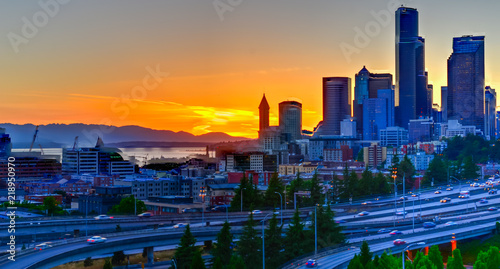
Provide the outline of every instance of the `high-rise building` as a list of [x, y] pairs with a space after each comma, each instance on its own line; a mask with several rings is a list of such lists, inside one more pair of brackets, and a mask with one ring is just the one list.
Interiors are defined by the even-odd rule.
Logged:
[[484, 42], [484, 36], [470, 36], [453, 37], [453, 52], [448, 59], [448, 112], [448, 120], [452, 119], [457, 120], [464, 125], [473, 125], [477, 128], [484, 131], [484, 93], [485, 85]]
[[302, 103], [295, 101], [286, 101], [279, 103], [279, 126], [281, 130], [285, 137], [289, 138], [289, 141], [293, 141], [301, 139], [302, 123]]
[[341, 136], [352, 137], [356, 137], [356, 121], [352, 118], [347, 118], [349, 119], [344, 119], [341, 123]]
[[4, 128], [0, 128], [0, 158], [4, 158], [10, 156], [12, 147], [11, 139], [9, 135], [9, 134], [6, 133]]
[[387, 89], [384, 89], [378, 90], [378, 98], [381, 98], [386, 100], [387, 104], [387, 109], [386, 113], [387, 119], [387, 126], [395, 126], [395, 101], [394, 90], [391, 88]]
[[448, 87], [446, 86], [442, 86], [441, 89], [441, 104], [442, 118], [442, 122], [447, 122], [448, 120], [447, 116], [448, 106]]
[[408, 144], [408, 132], [405, 128], [399, 127], [393, 126], [395, 127], [387, 127], [386, 129], [380, 130], [380, 135], [381, 145], [386, 147], [388, 146], [399, 147], [399, 146]]
[[363, 140], [379, 140], [379, 133], [381, 129], [385, 129], [387, 126], [387, 100], [382, 98], [370, 98], [365, 100], [363, 106], [363, 113], [364, 117], [363, 124]]
[[485, 126], [484, 135], [485, 135], [487, 139], [496, 139], [496, 91], [489, 86], [487, 86], [485, 90]]
[[408, 127], [409, 135], [409, 143], [426, 142], [428, 142], [432, 140], [434, 132], [434, 122], [432, 118], [424, 118], [426, 119], [422, 119], [410, 120], [410, 122]]
[[270, 107], [264, 94], [262, 98], [261, 102], [258, 108], [259, 108], [259, 139], [261, 136], [261, 132], [262, 132], [269, 127], [269, 113]]
[[398, 114], [397, 124], [402, 127], [406, 128], [410, 120], [415, 119], [427, 112], [427, 75], [425, 71], [425, 41], [423, 37], [418, 36], [418, 12], [415, 8], [401, 7], [396, 12], [396, 64], [395, 97], [396, 105], [399, 111]]
[[356, 119], [357, 123], [357, 130], [359, 134], [363, 134], [363, 104], [364, 100], [371, 98], [381, 98], [378, 95], [378, 91], [381, 89], [392, 89], [392, 74], [384, 73], [379, 74], [371, 73], [364, 66], [355, 77], [355, 98], [353, 108], [353, 114]]
[[427, 109], [426, 114], [420, 114], [423, 116], [429, 116], [429, 118], [432, 114], [433, 104], [433, 86], [432, 84], [428, 84], [427, 87], [427, 103], [426, 107]]
[[343, 119], [351, 117], [351, 79], [347, 77], [323, 77], [323, 121], [321, 129], [321, 135], [340, 135], [340, 124]]

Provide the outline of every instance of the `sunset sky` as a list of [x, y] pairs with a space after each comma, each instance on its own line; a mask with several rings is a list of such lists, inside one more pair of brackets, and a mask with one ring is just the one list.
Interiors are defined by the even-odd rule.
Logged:
[[[44, 124], [53, 123], [101, 123], [119, 126], [138, 125], [155, 129], [190, 132], [197, 135], [209, 132], [224, 132], [236, 136], [256, 137], [258, 126], [258, 105], [264, 92], [271, 107], [271, 124], [278, 124], [278, 102], [293, 99], [303, 102], [303, 128], [311, 130], [322, 118], [321, 78], [325, 76], [347, 76], [352, 78], [365, 65], [370, 72], [394, 72], [395, 9], [389, 10], [388, 3], [395, 2], [417, 8], [420, 16], [420, 35], [426, 39], [426, 67], [435, 90], [434, 103], [440, 103], [440, 87], [446, 85], [447, 59], [451, 53], [452, 38], [466, 34], [485, 35], [486, 86], [500, 87], [500, 32], [497, 19], [500, 2], [493, 0], [474, 1], [462, 0], [410, 0], [402, 1], [380, 0], [166, 0], [137, 1], [125, 0], [59, 0], [67, 3], [50, 6], [50, 15], [35, 1], [4, 1], [0, 2], [0, 83], [1, 92], [0, 122]], [[355, 45], [356, 26], [364, 32], [365, 25], [380, 25], [380, 31], [369, 38], [368, 42], [348, 59], [342, 52], [341, 44]], [[390, 23], [382, 26], [371, 14], [390, 12]], [[226, 3], [227, 10], [222, 13], [214, 7], [214, 2]], [[154, 79], [148, 75], [155, 69], [168, 75]], [[145, 79], [151, 90], [139, 90]], [[35, 32], [27, 30], [26, 22], [33, 25]], [[41, 0], [57, 4], [55, 0]], [[231, 7], [227, 3], [240, 3]]]

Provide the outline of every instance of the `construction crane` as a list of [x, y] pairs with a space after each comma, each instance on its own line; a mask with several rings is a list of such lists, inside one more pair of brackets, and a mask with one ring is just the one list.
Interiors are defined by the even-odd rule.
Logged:
[[77, 148], [78, 144], [78, 136], [76, 136], [74, 141], [73, 150], [75, 150]]
[[39, 145], [41, 152], [42, 155], [45, 155], [41, 144], [39, 144]]
[[39, 126], [37, 124], [35, 131], [35, 133], [34, 133], [32, 141], [30, 147], [29, 152], [31, 152], [37, 136], [38, 132], [38, 130]]

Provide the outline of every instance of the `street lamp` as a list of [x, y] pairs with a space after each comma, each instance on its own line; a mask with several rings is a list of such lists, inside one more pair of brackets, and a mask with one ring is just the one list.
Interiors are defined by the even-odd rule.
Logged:
[[265, 240], [264, 225], [267, 218], [270, 214], [274, 214], [272, 213], [268, 213], [262, 221], [261, 219], [262, 225], [262, 246], [263, 262], [263, 269], [265, 269]]
[[404, 248], [404, 250], [402, 252], [402, 261], [403, 269], [405, 268], [405, 261], [406, 257], [405, 252], [411, 247], [417, 245], [425, 245], [425, 242], [417, 242], [419, 243], [415, 243], [411, 244]]
[[[36, 245], [36, 238], [37, 232], [36, 225], [34, 226], [35, 228], [35, 234], [34, 241], [34, 245]], [[36, 223], [35, 224], [40, 225], [40, 222]], [[30, 223], [30, 226], [34, 224], [33, 223]]]
[[202, 197], [202, 226], [204, 226], [204, 215], [205, 205], [205, 201], [206, 191], [204, 185], [203, 187], [199, 187], [201, 188], [199, 196]]
[[245, 188], [241, 188], [240, 191], [240, 199], [241, 197], [240, 205], [241, 207], [240, 212], [244, 211], [243, 210], [243, 189], [247, 189]]
[[[134, 198], [134, 215], [137, 215], [137, 207], [136, 209], [137, 200], [134, 194], [132, 194]], [[140, 188], [136, 188], [137, 191], [141, 189]]]
[[281, 195], [280, 196], [280, 204], [281, 208], [280, 206], [281, 216], [281, 225], [283, 225], [283, 204], [282, 197], [281, 193], [277, 192], [274, 193]]

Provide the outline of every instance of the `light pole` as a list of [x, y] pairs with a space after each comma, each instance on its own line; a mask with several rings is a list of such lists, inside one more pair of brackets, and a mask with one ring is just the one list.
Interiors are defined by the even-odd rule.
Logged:
[[[37, 230], [36, 226], [37, 227], [36, 225], [34, 226], [35, 228], [35, 234], [34, 241], [34, 245], [36, 245], [36, 240]], [[35, 224], [39, 225], [40, 225], [40, 222], [36, 223]], [[33, 225], [33, 223], [30, 223], [30, 226]]]
[[[134, 201], [134, 215], [137, 215], [137, 210], [136, 206], [137, 200], [134, 194], [133, 193]], [[137, 192], [137, 191], [141, 188], [136, 188], [136, 194]]]
[[263, 269], [265, 269], [265, 238], [264, 227], [265, 221], [270, 214], [274, 214], [272, 213], [268, 213], [265, 217], [261, 222], [262, 222], [262, 253], [263, 257], [262, 259], [263, 265]]
[[426, 243], [424, 242], [417, 242], [419, 243], [415, 243], [411, 244], [404, 248], [404, 250], [402, 252], [402, 261], [403, 269], [405, 268], [405, 261], [406, 257], [405, 253], [407, 249], [408, 249], [412, 246], [419, 245], [423, 245]]
[[243, 210], [243, 189], [247, 189], [245, 188], [241, 188], [240, 191], [240, 199], [241, 197], [240, 205], [241, 207], [240, 212], [244, 211]]
[[274, 193], [281, 195], [280, 196], [280, 205], [281, 205], [280, 209], [281, 213], [281, 225], [283, 225], [283, 204], [282, 197], [281, 193], [277, 192]]
[[206, 193], [206, 191], [204, 186], [199, 188], [201, 188], [201, 190], [199, 196], [202, 197], [202, 221], [201, 226], [204, 226], [204, 218], [205, 202], [205, 198], [204, 200]]

